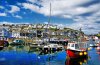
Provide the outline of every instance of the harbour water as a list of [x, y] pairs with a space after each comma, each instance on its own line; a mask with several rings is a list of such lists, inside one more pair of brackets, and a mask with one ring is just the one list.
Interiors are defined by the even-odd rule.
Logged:
[[0, 65], [100, 65], [100, 54], [97, 53], [96, 48], [91, 48], [90, 52], [89, 50], [88, 53], [88, 57], [86, 58], [70, 59], [68, 59], [67, 56], [66, 52], [64, 50], [57, 52], [59, 51], [45, 53], [41, 53], [40, 51], [32, 49], [29, 49], [28, 45], [27, 47], [23, 46], [15, 46], [13, 47], [7, 47], [0, 51]]

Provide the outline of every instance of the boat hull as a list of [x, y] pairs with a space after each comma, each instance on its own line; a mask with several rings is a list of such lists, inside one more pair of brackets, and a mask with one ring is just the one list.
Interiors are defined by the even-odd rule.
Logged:
[[67, 49], [66, 52], [68, 57], [73, 58], [75, 58], [87, 56], [87, 51], [80, 51]]

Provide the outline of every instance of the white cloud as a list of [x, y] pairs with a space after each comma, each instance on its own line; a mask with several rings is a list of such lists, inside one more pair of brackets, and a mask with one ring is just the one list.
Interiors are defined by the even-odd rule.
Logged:
[[12, 5], [11, 6], [11, 10], [8, 12], [13, 13], [20, 11], [20, 8], [18, 6]]
[[37, 1], [38, 0], [26, 0], [33, 3]]
[[23, 5], [25, 9], [29, 9], [33, 11], [38, 11], [39, 9], [39, 7], [32, 4], [26, 3], [22, 3], [22, 5]]
[[100, 28], [99, 30], [100, 26], [98, 23], [92, 22], [86, 22], [88, 23], [84, 22], [75, 22], [75, 23], [68, 25], [70, 24], [66, 24], [66, 28], [67, 27], [78, 30], [81, 28], [82, 28], [82, 31], [86, 33], [84, 34], [95, 34], [99, 32], [100, 32]]
[[74, 18], [70, 15], [62, 15], [62, 17], [67, 18]]
[[22, 17], [18, 15], [13, 16], [20, 19], [22, 19]]
[[0, 13], [0, 16], [7, 16], [7, 14], [5, 13]]
[[5, 24], [31, 24], [26, 22], [21, 22], [17, 23], [6, 21], [0, 21], [0, 25]]
[[[51, 3], [51, 7], [52, 5], [51, 11], [52, 15], [51, 13], [52, 16], [57, 16], [67, 18], [73, 19], [71, 20], [75, 21], [75, 23], [69, 24], [67, 25], [66, 23], [67, 27], [69, 27], [75, 29], [77, 29], [78, 30], [81, 26], [85, 32], [88, 33], [89, 30], [91, 30], [90, 33], [96, 33], [100, 32], [100, 24], [95, 23], [98, 21], [100, 21], [100, 3], [97, 3], [90, 5], [86, 7], [87, 6], [80, 6], [80, 5], [88, 3], [94, 1], [92, 0], [40, 0], [42, 1], [36, 4], [38, 4], [42, 6], [40, 9], [37, 5], [31, 4], [34, 3], [36, 3], [36, 0], [27, 0], [30, 2], [32, 3], [29, 3], [23, 3], [22, 6], [26, 9], [28, 9], [35, 12], [42, 14], [46, 16], [49, 16], [50, 14], [50, 1]], [[88, 14], [86, 13], [91, 13], [91, 16], [82, 16], [82, 14]], [[59, 26], [64, 26], [66, 25], [62, 25], [62, 24]]]
[[99, 30], [100, 26], [100, 25], [97, 24], [99, 23], [91, 22], [86, 22], [88, 23], [84, 22], [77, 22], [69, 24], [64, 24], [54, 23], [55, 26], [56, 24], [58, 28], [64, 28], [65, 27], [73, 29], [78, 30], [81, 28], [82, 28], [82, 31], [86, 34], [98, 34], [96, 33], [100, 32], [100, 28]]
[[44, 24], [48, 24], [48, 22], [44, 22]]
[[4, 9], [4, 7], [2, 6], [0, 6], [0, 9]]
[[[90, 2], [91, 0], [41, 0], [41, 2], [39, 4], [41, 4], [43, 7], [40, 8], [37, 6], [32, 4], [29, 4], [29, 3], [25, 3], [23, 5], [23, 7], [31, 10], [45, 15], [48, 16], [50, 12], [49, 8], [50, 9], [50, 1], [52, 3], [52, 15], [63, 15], [64, 14], [65, 15], [65, 14], [70, 14], [73, 13], [73, 12], [76, 13], [76, 12], [74, 12], [75, 11], [74, 9], [79, 5], [81, 4], [84, 4], [84, 3]], [[36, 2], [36, 0], [28, 0], [33, 3]], [[30, 7], [29, 7], [30, 6]], [[74, 10], [74, 11], [73, 10]]]
[[76, 12], [76, 15], [81, 14], [92, 12], [95, 12], [99, 10], [99, 8], [100, 4], [93, 4], [95, 5], [91, 5], [87, 7], [76, 7], [74, 11]]

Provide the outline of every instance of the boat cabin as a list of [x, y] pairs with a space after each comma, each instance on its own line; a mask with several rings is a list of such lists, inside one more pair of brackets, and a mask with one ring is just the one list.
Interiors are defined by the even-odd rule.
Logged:
[[83, 56], [87, 56], [87, 51], [85, 47], [80, 45], [82, 44], [81, 43], [79, 44], [75, 42], [73, 43], [68, 43], [67, 49], [66, 52], [68, 56], [68, 57], [73, 58], [82, 57]]
[[76, 50], [74, 49], [79, 49], [79, 45], [76, 43], [68, 43], [67, 49], [71, 49]]
[[86, 50], [86, 45], [84, 44], [72, 43], [68, 43], [67, 49], [75, 50], [79, 51], [83, 51]]

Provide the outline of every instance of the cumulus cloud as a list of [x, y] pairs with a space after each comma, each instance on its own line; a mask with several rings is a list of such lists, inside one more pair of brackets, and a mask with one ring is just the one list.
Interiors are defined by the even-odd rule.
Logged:
[[0, 13], [0, 16], [7, 16], [7, 14], [5, 13]]
[[10, 9], [9, 13], [14, 13], [20, 11], [20, 8], [18, 6], [12, 5], [11, 6], [11, 11]]
[[33, 10], [31, 11], [35, 11], [38, 12], [39, 8], [39, 7], [32, 4], [27, 3], [23, 3], [21, 4], [25, 7], [22, 8]]
[[[99, 3], [97, 4], [90, 5], [86, 7], [82, 6], [79, 5], [85, 4], [91, 2], [91, 0], [73, 0], [75, 1], [71, 0], [39, 0], [42, 1], [37, 3], [37, 0], [27, 0], [32, 3], [22, 3], [22, 6], [26, 9], [28, 9], [35, 12], [42, 14], [46, 16], [49, 16], [50, 14], [50, 2], [52, 5], [51, 6], [51, 10], [52, 16], [60, 16], [66, 18], [72, 18], [70, 17], [75, 16], [88, 13], [95, 12], [99, 10], [100, 3], [99, 5]], [[37, 6], [39, 5], [34, 5], [34, 3], [40, 4], [42, 7]]]
[[[52, 15], [63, 15], [63, 14], [69, 14], [70, 13], [70, 14], [76, 14], [76, 10], [78, 15], [78, 12], [81, 10], [81, 11], [83, 11], [83, 9], [86, 9], [81, 7], [77, 8], [78, 5], [79, 5], [90, 2], [91, 0], [40, 0], [41, 2], [38, 2], [38, 4], [40, 4], [41, 6], [44, 6], [39, 9], [37, 8], [38, 6], [35, 5], [34, 4], [31, 4], [31, 7], [28, 7], [28, 9], [31, 9], [32, 11], [36, 11], [36, 12], [44, 14], [44, 15], [48, 16], [50, 11], [49, 9], [50, 9], [50, 3], [52, 3]], [[36, 0], [29, 0], [30, 2], [32, 2], [32, 3], [36, 3]], [[22, 6], [27, 7], [25, 5]], [[29, 4], [28, 2], [27, 4]], [[36, 8], [38, 9], [36, 10]], [[29, 6], [29, 5], [26, 5]], [[34, 6], [32, 7], [32, 6]], [[33, 8], [33, 7], [35, 7]], [[34, 9], [35, 8], [35, 9]], [[73, 10], [74, 10], [74, 11]]]

